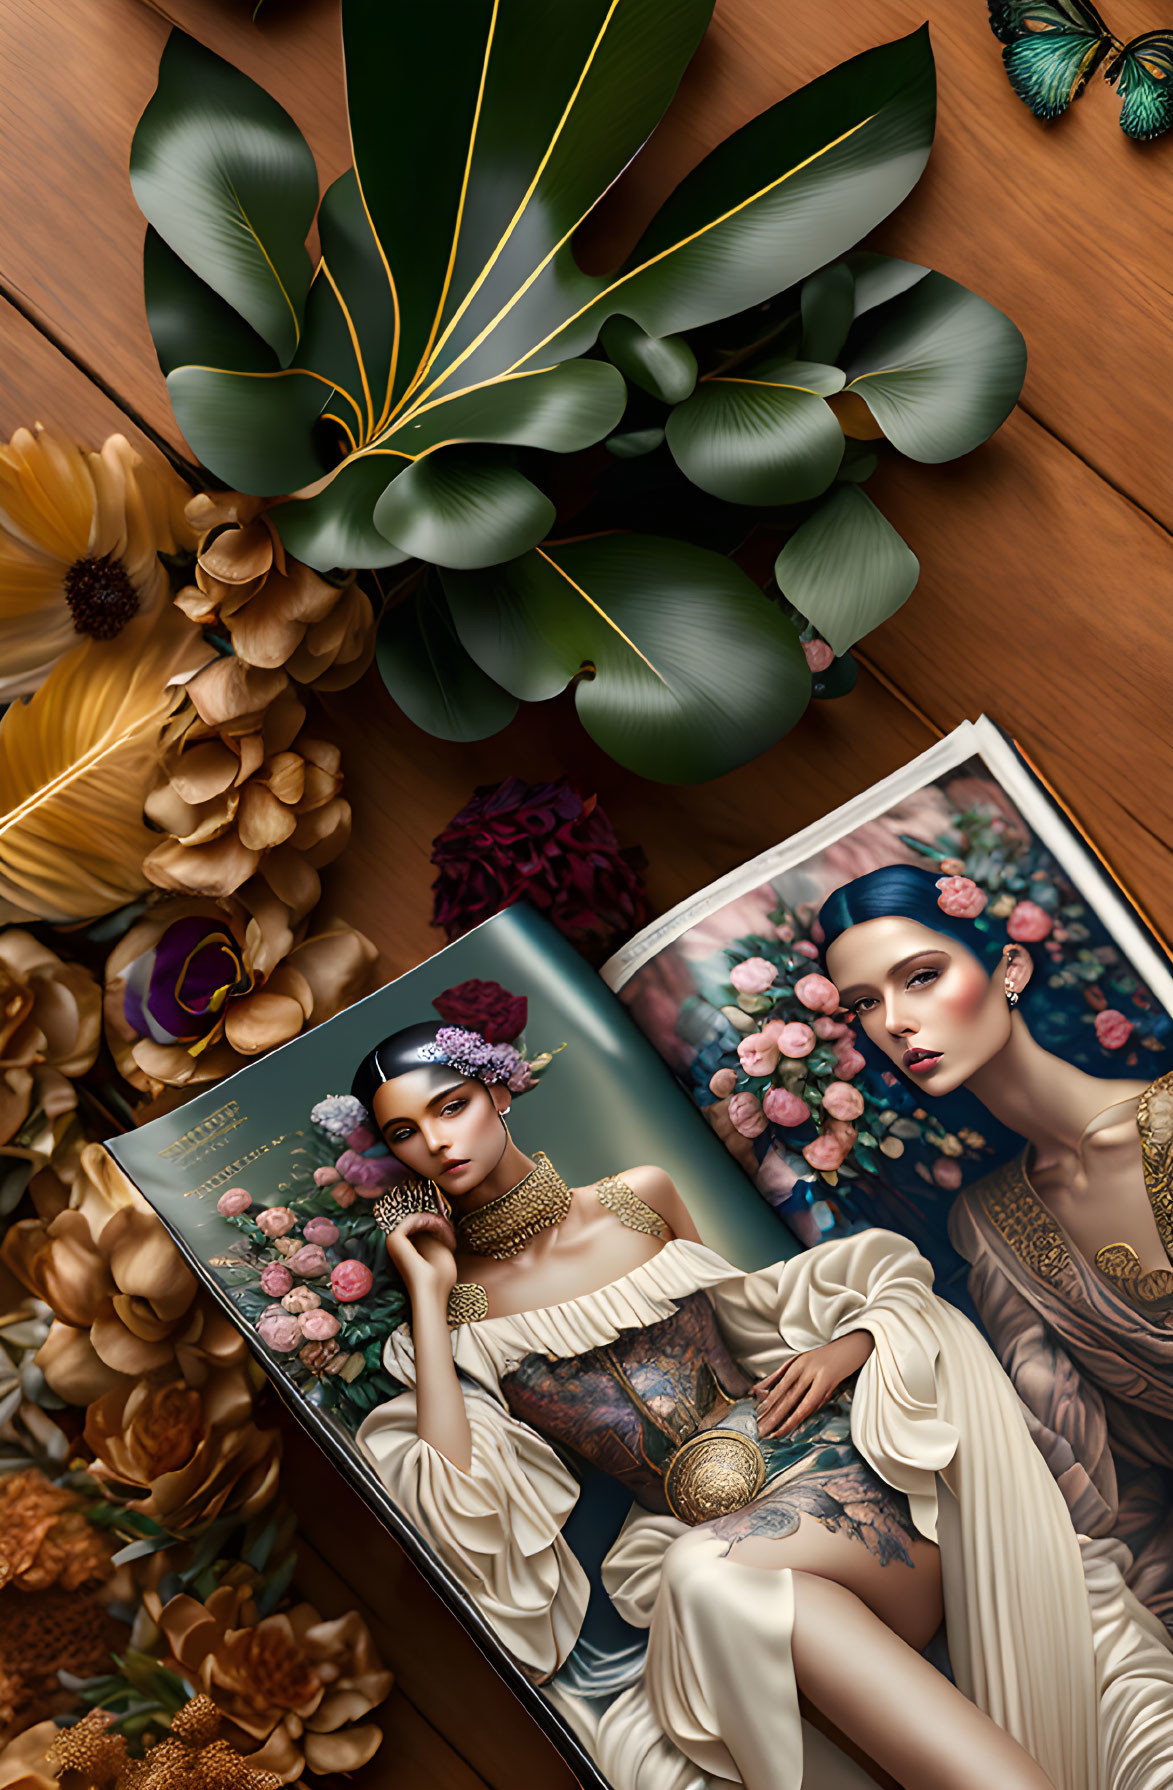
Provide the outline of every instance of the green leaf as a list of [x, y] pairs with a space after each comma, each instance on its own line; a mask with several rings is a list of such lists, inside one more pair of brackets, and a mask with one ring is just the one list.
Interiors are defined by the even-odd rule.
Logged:
[[381, 532], [404, 553], [443, 567], [473, 569], [511, 559], [533, 546], [547, 534], [557, 514], [549, 498], [513, 467], [452, 452], [432, 454], [410, 465], [389, 484], [375, 505], [374, 520]]
[[575, 361], [532, 375], [520, 375], [483, 387], [421, 417], [393, 439], [400, 445], [368, 448], [344, 461], [313, 496], [279, 507], [272, 516], [289, 551], [320, 572], [337, 567], [377, 568], [398, 563], [410, 555], [394, 547], [375, 524], [375, 505], [407, 463], [438, 445], [444, 430], [454, 431], [459, 442], [485, 441], [565, 451], [591, 444], [615, 425], [624, 411], [625, 387], [617, 369], [600, 362]]
[[764, 505], [799, 503], [821, 494], [833, 480], [843, 455], [844, 437], [839, 424], [823, 397], [841, 388], [844, 376], [835, 368], [800, 362], [771, 361], [741, 373], [703, 379], [691, 397], [671, 412], [666, 425], [667, 443], [677, 465], [697, 486], [729, 502]]
[[857, 56], [776, 104], [715, 148], [683, 181], [654, 219], [619, 276], [613, 277], [589, 309], [572, 316], [551, 345], [563, 353], [580, 349], [590, 337], [589, 322], [620, 309], [655, 337], [693, 328], [765, 300], [846, 251], [901, 202], [918, 180], [930, 152], [935, 114], [935, 78], [927, 26], [910, 35]]
[[[261, 496], [292, 492], [313, 509], [300, 529], [288, 515], [280, 526], [317, 566], [386, 564], [373, 511], [396, 518], [417, 480], [395, 477], [395, 461], [468, 440], [535, 445], [564, 453], [606, 437], [619, 421], [621, 375], [600, 360], [568, 370], [608, 322], [608, 345], [645, 387], [679, 400], [694, 376], [690, 348], [672, 338], [677, 327], [752, 305], [844, 251], [907, 193], [928, 154], [934, 99], [931, 55], [923, 32], [859, 57], [764, 114], [709, 157], [671, 197], [629, 266], [613, 278], [583, 274], [571, 252], [574, 233], [662, 115], [711, 14], [712, 0], [576, 0], [575, 7], [499, 5], [499, 0], [451, 0], [447, 7], [392, 7], [379, 0], [343, 0], [343, 30], [354, 166], [328, 189], [318, 219], [323, 255], [309, 290], [301, 262], [293, 308], [303, 325], [295, 354], [282, 336], [277, 370], [262, 366], [196, 285], [156, 301], [176, 417], [198, 455], [224, 480]], [[244, 78], [179, 34], [170, 43], [135, 154], [140, 200], [194, 277], [272, 343], [276, 324], [244, 304], [240, 259], [271, 301], [280, 294], [294, 234], [308, 226], [314, 180], [307, 150], [283, 111]], [[458, 558], [467, 566], [519, 549], [520, 485], [513, 485], [504, 528], [473, 544], [476, 515], [493, 520], [471, 494]], [[249, 236], [225, 199], [238, 168], [264, 229]], [[352, 461], [381, 454], [388, 472], [347, 474]], [[387, 71], [396, 70], [393, 136], [387, 129]], [[202, 197], [191, 223], [179, 216], [193, 181]], [[191, 169], [180, 154], [189, 135], [198, 143]], [[223, 350], [216, 361], [202, 357], [209, 339]]]
[[270, 347], [218, 293], [198, 278], [149, 225], [144, 242], [144, 285], [148, 320], [160, 365], [165, 375], [194, 356], [205, 364], [246, 371], [267, 372], [278, 370], [277, 356]]
[[325, 473], [329, 464], [314, 430], [333, 399], [332, 387], [309, 372], [245, 373], [186, 364], [175, 367], [167, 379], [168, 392], [182, 433], [198, 459], [236, 490], [257, 495], [279, 494], [313, 483]]
[[650, 336], [628, 317], [616, 314], [607, 320], [600, 333], [600, 343], [606, 354], [627, 380], [665, 403], [680, 403], [689, 396], [695, 386], [697, 375], [696, 357], [687, 343], [680, 336], [660, 337]]
[[926, 276], [929, 270], [925, 267], [871, 251], [859, 250], [846, 257], [846, 264], [852, 273], [854, 285], [853, 312], [856, 319], [908, 290]]
[[504, 728], [516, 713], [518, 702], [476, 665], [456, 635], [445, 594], [433, 578], [383, 617], [377, 635], [376, 658], [385, 687], [411, 720], [427, 732], [446, 739], [471, 740], [488, 737]]
[[800, 298], [802, 325], [802, 357], [815, 362], [830, 363], [836, 360], [845, 342], [854, 317], [854, 278], [847, 262], [838, 262], [822, 269], [803, 282]]
[[402, 563], [412, 555], [392, 545], [374, 524], [374, 508], [392, 478], [406, 463], [400, 454], [376, 453], [347, 459], [316, 495], [276, 505], [268, 514], [289, 553], [321, 573], [341, 567], [362, 570], [381, 569]]
[[174, 29], [161, 57], [158, 86], [135, 131], [130, 160], [131, 185], [140, 208], [171, 249], [269, 344], [284, 366], [296, 352], [311, 269], [304, 243], [318, 203], [318, 181], [312, 154], [293, 120], [262, 88], [186, 34]]
[[[499, 5], [496, 0], [451, 0], [443, 6], [391, 6], [384, 0], [343, 0], [343, 36], [355, 166], [396, 293], [402, 328], [392, 394], [397, 403], [414, 382], [417, 394], [461, 388], [503, 375], [602, 283], [580, 273], [569, 249], [571, 235], [660, 119], [711, 16], [712, 0], [580, 0], [573, 5]], [[389, 71], [393, 71], [394, 132], [388, 133]], [[548, 365], [569, 356], [554, 353], [529, 365]], [[402, 145], [410, 146], [410, 177], [406, 177]]]
[[654, 451], [665, 441], [665, 430], [661, 427], [649, 427], [617, 433], [608, 437], [605, 445], [610, 453], [618, 459], [629, 459], [642, 457]]
[[621, 418], [626, 404], [626, 389], [620, 371], [604, 362], [577, 360], [540, 370], [512, 374], [413, 414], [413, 421], [403, 423], [391, 437], [397, 448], [415, 454], [453, 440], [517, 445], [567, 452], [590, 446], [609, 432]]
[[779, 553], [774, 570], [779, 589], [840, 655], [899, 608], [914, 589], [920, 571], [917, 559], [896, 531], [856, 484], [838, 485], [814, 514], [800, 525]]
[[874, 330], [864, 346], [852, 350], [846, 390], [860, 396], [889, 442], [916, 461], [939, 463], [971, 451], [999, 427], [1016, 403], [1025, 373], [1026, 351], [1022, 336], [1006, 316], [980, 297], [936, 272], [930, 272], [878, 313]]
[[638, 535], [615, 535], [564, 546], [550, 545], [486, 572], [442, 574], [457, 632], [472, 657], [501, 686], [526, 701], [548, 699], [574, 681], [577, 709], [587, 731], [611, 756], [641, 775], [672, 782], [696, 781], [721, 774], [755, 756], [794, 725], [809, 700], [810, 678], [794, 627], [730, 559], [680, 542]]

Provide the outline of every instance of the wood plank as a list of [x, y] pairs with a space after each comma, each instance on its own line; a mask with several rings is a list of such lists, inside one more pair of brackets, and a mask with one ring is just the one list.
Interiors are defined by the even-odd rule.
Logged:
[[[866, 642], [869, 656], [941, 728], [983, 707], [1021, 741], [1167, 938], [1173, 936], [1173, 884], [1169, 841], [1173, 840], [1173, 710], [1173, 637], [1164, 618], [1173, 584], [1173, 556], [1167, 534], [1058, 445], [1044, 429], [1021, 413], [963, 469], [887, 465], [873, 483], [873, 493], [892, 522], [914, 543], [922, 562], [922, 580], [910, 603]], [[1037, 529], [1038, 551], [1029, 562], [1019, 557], [1019, 543], [1030, 528]], [[949, 505], [948, 487], [964, 480], [967, 502]]]

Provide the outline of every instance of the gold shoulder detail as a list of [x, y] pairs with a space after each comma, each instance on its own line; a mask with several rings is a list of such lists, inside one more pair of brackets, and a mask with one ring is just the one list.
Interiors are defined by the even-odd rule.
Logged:
[[1140, 1097], [1137, 1110], [1137, 1124], [1141, 1139], [1145, 1182], [1158, 1230], [1166, 1253], [1173, 1263], [1173, 1070], [1153, 1082]]
[[1173, 1308], [1173, 1268], [1144, 1271], [1134, 1247], [1126, 1243], [1119, 1242], [1102, 1246], [1096, 1253], [1096, 1265], [1130, 1301], [1137, 1305], [1163, 1310]]
[[601, 1179], [597, 1185], [597, 1196], [601, 1204], [613, 1213], [626, 1228], [667, 1241], [671, 1237], [670, 1228], [665, 1219], [635, 1193], [625, 1181], [618, 1177], [609, 1176]]
[[1025, 1153], [995, 1170], [979, 1183], [981, 1201], [991, 1221], [1020, 1260], [1041, 1279], [1056, 1281], [1070, 1265], [1070, 1255], [1059, 1229], [1031, 1186], [1025, 1170]]
[[466, 1323], [476, 1322], [487, 1318], [489, 1307], [488, 1295], [484, 1287], [478, 1283], [463, 1283], [457, 1282], [450, 1291], [447, 1303], [447, 1321], [450, 1329]]

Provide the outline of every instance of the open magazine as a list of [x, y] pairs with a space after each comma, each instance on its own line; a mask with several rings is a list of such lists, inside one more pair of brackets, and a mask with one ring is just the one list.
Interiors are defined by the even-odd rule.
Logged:
[[[631, 1790], [698, 1790], [709, 1784], [861, 1790], [899, 1762], [912, 1704], [869, 1752], [801, 1716], [791, 1660], [794, 1546], [815, 1528], [885, 1572], [925, 1585], [939, 1543], [945, 1622], [891, 1645], [922, 1651], [945, 1700], [964, 1692], [1065, 1787], [1159, 1790], [1173, 1780], [1173, 982], [1164, 948], [1012, 745], [986, 721], [964, 726], [863, 797], [699, 894], [632, 940], [597, 976], [532, 910], [512, 908], [387, 987], [165, 1117], [107, 1145], [238, 1325], [284, 1399], [442, 1594], [586, 1783]], [[620, 1272], [594, 1291], [521, 1310], [500, 1295], [502, 1256], [460, 1217], [469, 1163], [432, 1183], [417, 1172], [429, 1118], [409, 1115], [409, 1092], [436, 1075], [436, 1111], [509, 1141], [531, 1167], [518, 1187], [484, 1208], [490, 1240], [522, 1199], [520, 1244], [576, 1202], [613, 1229]], [[448, 1296], [448, 1325], [473, 1451], [465, 1469], [422, 1440], [412, 1309], [385, 1233], [426, 1208], [459, 1226], [461, 1277]], [[753, 1392], [856, 1338], [870, 1351], [788, 1434], [758, 1432]]]

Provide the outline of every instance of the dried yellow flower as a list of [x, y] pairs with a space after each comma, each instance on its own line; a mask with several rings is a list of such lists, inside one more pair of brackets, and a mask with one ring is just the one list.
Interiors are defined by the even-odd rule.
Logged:
[[85, 639], [110, 642], [136, 615], [158, 610], [169, 593], [169, 579], [158, 555], [194, 546], [195, 530], [183, 513], [189, 490], [161, 459], [148, 465], [121, 435], [111, 436], [98, 454], [58, 440], [38, 423], [34, 432], [20, 428], [0, 453], [0, 704], [35, 692], [56, 663]]

